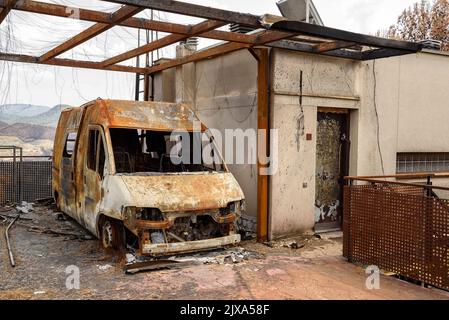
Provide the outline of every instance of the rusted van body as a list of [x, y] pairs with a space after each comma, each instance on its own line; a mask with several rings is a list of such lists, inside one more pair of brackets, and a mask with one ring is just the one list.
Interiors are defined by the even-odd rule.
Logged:
[[[244, 208], [244, 196], [239, 184], [223, 162], [210, 165], [198, 165], [173, 164], [167, 156], [171, 142], [169, 136], [174, 130], [185, 130], [192, 134], [194, 129], [193, 121], [198, 120], [193, 111], [186, 105], [169, 103], [107, 100], [97, 99], [78, 108], [70, 108], [61, 113], [54, 142], [53, 187], [55, 200], [61, 211], [72, 217], [98, 237], [106, 248], [117, 248], [134, 239], [141, 255], [164, 255], [210, 249], [238, 243], [240, 239], [235, 223]], [[201, 124], [201, 131], [206, 131], [205, 126]]]

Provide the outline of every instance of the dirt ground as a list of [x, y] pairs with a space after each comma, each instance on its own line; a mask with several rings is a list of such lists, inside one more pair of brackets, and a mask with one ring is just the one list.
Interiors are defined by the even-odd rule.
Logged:
[[[0, 223], [0, 299], [449, 299], [449, 293], [438, 289], [426, 288], [400, 280], [391, 276], [381, 275], [379, 290], [368, 290], [365, 285], [367, 276], [363, 268], [349, 263], [341, 256], [342, 244], [341, 235], [319, 238], [312, 236], [295, 238], [294, 248], [289, 247], [291, 240], [274, 243], [270, 246], [246, 240], [237, 248], [189, 257], [202, 263], [174, 269], [150, 271], [129, 275], [123, 272], [125, 260], [104, 252], [97, 241], [71, 220], [58, 220], [57, 213], [46, 207], [35, 207], [33, 212], [21, 215], [28, 220], [19, 220], [10, 232], [16, 267], [10, 266], [4, 234], [7, 222]], [[66, 268], [73, 265], [78, 267], [80, 272], [80, 289], [68, 289], [65, 284], [68, 276]], [[244, 252], [244, 258], [232, 259], [232, 252]], [[0, 208], [0, 215], [15, 215], [15, 212]], [[54, 234], [55, 229], [59, 234]]]

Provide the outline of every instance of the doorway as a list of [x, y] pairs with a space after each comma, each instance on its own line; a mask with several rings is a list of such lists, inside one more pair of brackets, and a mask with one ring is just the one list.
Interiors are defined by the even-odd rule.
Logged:
[[349, 113], [347, 109], [329, 108], [319, 108], [317, 118], [316, 167], [315, 212], [315, 232], [324, 232], [341, 230], [342, 225], [343, 195], [344, 176], [348, 174], [349, 144]]

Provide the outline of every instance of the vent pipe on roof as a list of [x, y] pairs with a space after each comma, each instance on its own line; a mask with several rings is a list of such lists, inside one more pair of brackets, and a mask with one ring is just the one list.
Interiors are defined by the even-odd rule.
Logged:
[[324, 25], [322, 20], [312, 0], [281, 0], [276, 3], [280, 11], [283, 16], [290, 20], [299, 21], [305, 22], [318, 25]]
[[237, 23], [231, 23], [230, 26], [230, 30], [231, 32], [235, 32], [245, 34], [255, 30], [255, 28], [241, 25]]
[[197, 51], [198, 45], [198, 37], [190, 37], [192, 38], [188, 38], [182, 41], [181, 40], [178, 46], [177, 45], [177, 50], [178, 52], [178, 47], [182, 49], [179, 50], [185, 51], [181, 54], [181, 56], [185, 56], [191, 54], [196, 51]]

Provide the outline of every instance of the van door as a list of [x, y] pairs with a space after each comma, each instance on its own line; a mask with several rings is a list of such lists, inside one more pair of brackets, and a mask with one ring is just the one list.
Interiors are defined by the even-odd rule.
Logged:
[[104, 141], [104, 134], [102, 128], [99, 126], [89, 126], [88, 131], [87, 150], [84, 162], [83, 169], [84, 174], [83, 181], [83, 190], [81, 199], [81, 204], [84, 208], [81, 211], [81, 220], [83, 220], [86, 227], [92, 231], [96, 229], [96, 218], [99, 212], [99, 206], [103, 196], [102, 187], [102, 182], [104, 178], [105, 170], [107, 163]]
[[59, 166], [60, 170], [59, 174], [60, 178], [60, 188], [59, 193], [60, 205], [63, 212], [64, 212], [73, 218], [76, 218], [76, 211], [75, 198], [76, 194], [75, 181], [75, 147], [77, 136], [77, 131], [69, 131], [65, 133], [64, 141], [64, 147], [61, 159], [61, 162]]

